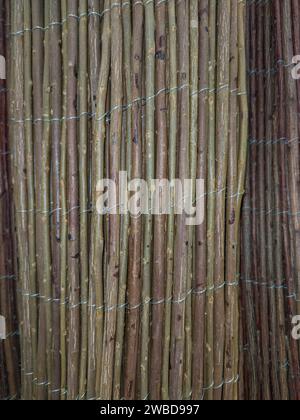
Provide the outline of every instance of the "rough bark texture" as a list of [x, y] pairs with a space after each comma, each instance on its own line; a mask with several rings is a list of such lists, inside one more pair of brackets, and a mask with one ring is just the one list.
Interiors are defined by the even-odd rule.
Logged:
[[[293, 319], [300, 311], [300, 220], [299, 212], [300, 184], [299, 143], [300, 81], [295, 79], [293, 56], [300, 54], [299, 0], [246, 1], [232, 0], [0, 0], [0, 56], [5, 55], [7, 80], [0, 80], [0, 314], [5, 317], [7, 334], [0, 343], [0, 399], [79, 400], [300, 400], [299, 343], [292, 338]], [[200, 224], [191, 226], [191, 204], [204, 212]], [[166, 190], [165, 182], [175, 183], [183, 182], [184, 191]], [[153, 210], [161, 210], [169, 200], [171, 205], [166, 214], [153, 214]], [[204, 192], [196, 189], [198, 179], [204, 180]], [[148, 187], [148, 197], [140, 196], [143, 183]], [[107, 177], [114, 190], [100, 184]], [[138, 210], [135, 214], [127, 212], [127, 203]], [[191, 193], [189, 198], [185, 181], [190, 179]]]

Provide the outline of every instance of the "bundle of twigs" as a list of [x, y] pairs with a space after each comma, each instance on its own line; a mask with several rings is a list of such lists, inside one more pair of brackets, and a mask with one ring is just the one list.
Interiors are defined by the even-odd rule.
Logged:
[[292, 318], [299, 313], [299, 124], [299, 83], [293, 79], [293, 57], [300, 52], [299, 1], [276, 0], [272, 2], [251, 2], [249, 9], [249, 62], [250, 136], [247, 192], [244, 204], [242, 250], [242, 290], [245, 362], [243, 373], [245, 380], [245, 399], [279, 399], [283, 400], [300, 398], [299, 367], [299, 348], [297, 342], [292, 336]]
[[[239, 386], [241, 326], [239, 322], [240, 218], [246, 167], [248, 112], [246, 77], [246, 53], [245, 2], [237, 0], [114, 0], [11, 0], [7, 5], [9, 28], [9, 144], [13, 189], [13, 212], [21, 351], [21, 398], [26, 399], [238, 399], [244, 394], [243, 386]], [[193, 199], [204, 203], [204, 223], [189, 227], [187, 214], [178, 214], [173, 207], [170, 214], [137, 216], [123, 212], [118, 203], [106, 216], [96, 210], [100, 180], [108, 178], [116, 183], [117, 192], [123, 192], [119, 180], [119, 171], [126, 171], [128, 179], [192, 180]], [[205, 194], [196, 196], [196, 178], [205, 180]]]

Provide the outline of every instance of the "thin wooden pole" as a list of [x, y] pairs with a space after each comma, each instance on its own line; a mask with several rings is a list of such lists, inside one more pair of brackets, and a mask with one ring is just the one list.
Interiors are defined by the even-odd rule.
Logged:
[[[96, 316], [95, 334], [96, 346], [96, 351], [94, 363], [96, 368], [95, 387], [95, 395], [91, 395], [90, 398], [100, 398], [101, 369], [103, 338], [103, 309], [104, 303], [103, 281], [104, 277], [103, 270], [104, 238], [103, 216], [97, 213], [96, 209], [94, 209], [91, 224], [91, 251], [90, 256], [91, 260], [90, 273], [91, 278], [90, 291], [95, 290], [95, 299], [90, 294], [90, 305]], [[106, 100], [108, 92], [108, 81], [110, 65], [111, 44], [110, 23], [110, 14], [106, 13], [104, 19], [102, 37], [102, 57], [98, 87], [96, 121], [95, 130], [93, 134], [93, 155], [92, 202], [96, 204], [97, 190], [97, 185], [100, 180], [104, 178], [104, 154], [105, 132], [105, 119], [104, 117], [106, 105]], [[109, 8], [109, 2], [105, 1], [105, 9]]]
[[[176, 88], [177, 84], [177, 47], [176, 3], [176, 0], [169, 0], [168, 5], [169, 41], [169, 81], [170, 85], [169, 104], [169, 116], [168, 120], [169, 126], [169, 143], [168, 164], [169, 179], [172, 180], [176, 178], [176, 161], [177, 139], [177, 116], [178, 92]], [[172, 306], [166, 303], [165, 308], [164, 341], [163, 346], [162, 388], [162, 397], [165, 401], [169, 399], [169, 376], [170, 354], [171, 326], [171, 310]], [[175, 218], [174, 207], [172, 207], [168, 220], [167, 245], [167, 276], [165, 292], [165, 296], [166, 302], [171, 302], [173, 294], [172, 290], [174, 270], [174, 249], [175, 227]], [[174, 193], [171, 198], [174, 203], [175, 201]]]
[[[198, 129], [199, 81], [199, 53], [198, 49], [199, 39], [199, 2], [191, 0], [190, 5], [189, 23], [190, 31], [190, 93], [191, 97], [190, 104], [190, 141], [189, 154], [190, 170], [189, 177], [191, 181], [191, 192], [190, 203], [196, 203], [196, 182], [198, 161]], [[184, 398], [188, 400], [192, 394], [192, 346], [193, 336], [192, 313], [192, 294], [188, 293], [186, 302], [185, 325], [185, 351], [184, 374]], [[194, 250], [195, 226], [188, 226], [188, 233], [187, 276], [186, 290], [188, 292], [193, 289], [195, 274], [195, 269]]]
[[224, 229], [225, 219], [225, 200], [227, 180], [228, 160], [229, 105], [230, 49], [230, 30], [231, 2], [227, 0], [218, 4], [217, 20], [218, 24], [217, 58], [218, 62], [217, 71], [217, 93], [216, 116], [216, 187], [215, 240], [215, 272], [214, 276], [215, 280], [214, 321], [214, 398], [219, 401], [222, 397], [222, 388], [219, 387], [223, 380], [224, 358], [224, 340], [225, 336], [224, 319], [225, 312], [224, 301], [225, 263], [225, 233]]
[[[37, 31], [32, 32], [32, 66], [33, 72], [32, 76], [33, 84], [33, 118], [35, 122], [34, 127], [34, 154], [35, 176], [35, 207], [31, 210], [35, 213], [36, 233], [36, 250], [37, 272], [37, 290], [42, 296], [43, 282], [43, 260], [41, 257], [42, 248], [37, 246], [43, 242], [43, 225], [42, 214], [36, 211], [43, 208], [41, 183], [36, 180], [41, 180], [42, 165], [41, 161], [42, 149], [43, 127], [43, 83], [44, 61], [44, 48], [43, 43], [44, 39], [42, 31]], [[45, 308], [43, 304], [43, 308], [39, 311], [38, 326], [38, 335], [37, 364], [34, 376], [35, 381], [34, 392], [37, 399], [45, 399], [46, 386], [38, 386], [39, 383], [47, 383], [46, 372], [46, 341]], [[32, 26], [37, 27], [44, 27], [44, 3], [34, 0], [32, 3]]]
[[88, 20], [87, 15], [88, 5], [87, 0], [79, 1], [79, 15], [82, 16], [79, 25], [79, 109], [80, 116], [79, 127], [80, 134], [79, 159], [80, 176], [79, 181], [79, 193], [80, 197], [79, 201], [80, 213], [80, 266], [81, 288], [80, 298], [82, 303], [81, 308], [81, 335], [80, 366], [79, 399], [85, 399], [87, 391], [87, 369], [88, 347], [88, 293], [89, 273], [88, 232], [88, 210], [89, 205], [88, 194], [88, 153], [89, 149], [88, 144], [88, 52], [86, 47], [88, 40]]
[[[154, 3], [144, 0], [145, 18], [145, 78], [146, 112], [145, 143], [144, 147], [145, 159], [145, 176], [148, 187], [155, 178], [155, 166], [154, 162], [155, 158], [154, 140], [155, 132], [155, 35], [155, 24]], [[153, 219], [150, 211], [144, 216], [143, 227], [143, 250], [142, 273], [142, 285], [143, 283], [142, 298], [143, 302], [149, 302], [151, 298], [151, 278], [153, 258], [151, 245], [153, 238]], [[141, 360], [140, 364], [141, 386], [141, 398], [146, 400], [149, 393], [149, 361], [150, 327], [150, 304], [145, 304], [142, 308], [141, 333]], [[149, 199], [149, 210], [154, 205]]]
[[[197, 400], [202, 397], [204, 385], [204, 359], [205, 351], [204, 347], [205, 333], [205, 303], [207, 283], [207, 225], [208, 221], [207, 216], [207, 197], [200, 197], [204, 204], [205, 214], [204, 220], [201, 225], [196, 227], [195, 259], [194, 300], [193, 323], [193, 400]], [[208, 94], [209, 78], [209, 31], [206, 30], [209, 26], [209, 2], [206, 0], [201, 0], [199, 6], [200, 23], [199, 32], [200, 37], [199, 44], [200, 51], [199, 60], [199, 114], [198, 155], [197, 178], [204, 180], [206, 189], [209, 188], [208, 183], [208, 163], [209, 109], [209, 92]]]
[[[118, 401], [121, 397], [122, 374], [123, 356], [125, 351], [124, 346], [124, 330], [126, 310], [125, 308], [126, 302], [127, 283], [129, 250], [128, 248], [129, 240], [130, 216], [128, 212], [122, 216], [121, 248], [120, 259], [120, 276], [118, 298], [119, 311], [118, 311], [115, 353], [114, 386], [114, 399]], [[126, 103], [131, 103], [132, 99], [132, 82], [131, 77], [132, 65], [131, 61], [132, 49], [131, 41], [132, 35], [132, 28], [131, 15], [132, 11], [130, 5], [126, 5], [126, 0], [123, 0], [122, 4], [123, 10], [122, 16], [123, 20], [124, 54], [124, 63], [125, 71], [124, 75], [125, 81], [124, 80], [125, 91], [124, 98], [126, 98]], [[126, 155], [124, 164], [127, 172], [127, 180], [131, 181], [132, 161], [132, 141], [131, 137], [132, 129], [132, 109], [130, 106], [126, 113], [126, 132], [125, 139], [126, 145], [124, 153]]]
[[[96, 114], [97, 106], [100, 62], [101, 54], [100, 19], [101, 5], [99, 0], [89, 0], [88, 4], [88, 8], [91, 14], [89, 17], [88, 46], [89, 85], [90, 95], [90, 101], [92, 113]], [[95, 284], [92, 269], [90, 263], [89, 272], [88, 303], [88, 355], [87, 378], [87, 399], [95, 398], [96, 368], [96, 334], [95, 330], [96, 320], [96, 314], [95, 307], [96, 303], [95, 296]], [[89, 183], [89, 194], [91, 202], [93, 202], [92, 198], [95, 190], [95, 186], [93, 182], [94, 166], [95, 162], [93, 158], [94, 145], [92, 140], [89, 143], [89, 158], [92, 162], [89, 166], [89, 175], [91, 180]], [[92, 139], [98, 125], [94, 117], [91, 124], [89, 135]], [[91, 216], [89, 221], [90, 223], [89, 241], [92, 241], [92, 233], [91, 229], [93, 225], [93, 216]], [[89, 243], [89, 262], [91, 261], [93, 249]]]
[[[53, 370], [53, 374], [51, 383], [52, 395], [52, 400], [59, 400], [60, 396], [60, 362], [60, 306], [58, 301], [60, 298], [60, 222], [60, 166], [61, 119], [62, 115], [62, 66], [61, 43], [61, 27], [53, 24], [50, 30], [50, 84], [51, 88], [50, 107], [51, 105], [50, 114], [55, 120], [51, 127], [51, 188], [53, 217], [51, 221], [52, 239], [51, 237], [52, 271], [53, 297], [55, 301], [52, 308], [53, 330], [52, 356]], [[54, 1], [50, 3], [50, 22], [58, 22], [61, 18], [61, 13], [60, 2]]]
[[[270, 286], [268, 294], [269, 299], [270, 317], [270, 335], [271, 357], [271, 367], [272, 398], [275, 400], [280, 400], [280, 393], [278, 377], [278, 353], [277, 351], [278, 337], [276, 329], [276, 316], [275, 303], [275, 290], [272, 286], [274, 277], [274, 272], [275, 266], [273, 256], [273, 243], [272, 239], [273, 233], [273, 218], [271, 213], [267, 213], [266, 222], [266, 235], [267, 257], [267, 276], [269, 280]], [[266, 81], [265, 126], [265, 131], [266, 141], [273, 138], [273, 111], [274, 97], [273, 93], [274, 89], [272, 73], [268, 73]], [[271, 187], [272, 177], [272, 142], [269, 146], [265, 146], [266, 153], [265, 157], [266, 209], [273, 209], [273, 188]], [[265, 4], [265, 47], [265, 64], [266, 68], [271, 68], [273, 63], [272, 55], [271, 32], [271, 20], [272, 18], [270, 5]]]
[[[19, 390], [18, 373], [19, 369], [18, 362], [17, 341], [16, 334], [9, 334], [17, 329], [16, 319], [17, 315], [15, 301], [17, 280], [13, 275], [12, 235], [10, 214], [11, 192], [11, 187], [9, 161], [11, 156], [8, 147], [7, 114], [8, 101], [7, 94], [7, 81], [4, 79], [0, 81], [0, 198], [0, 232], [2, 244], [6, 244], [0, 248], [0, 313], [5, 319], [7, 337], [1, 344], [1, 355], [2, 359], [1, 366], [2, 371], [1, 376], [1, 398], [17, 399], [19, 396]], [[5, 1], [0, 1], [0, 55], [6, 58], [6, 76], [8, 79], [10, 70], [8, 63], [8, 58], [9, 50], [6, 45], [6, 36], [5, 25], [9, 20], [9, 8], [5, 5]]]
[[[101, 386], [100, 391], [101, 399], [107, 400], [112, 398], [113, 394], [113, 387], [114, 349], [116, 336], [118, 289], [120, 270], [120, 211], [118, 207], [109, 218], [110, 230], [108, 257], [108, 268], [105, 288], [106, 292], [105, 304], [108, 306], [105, 314], [101, 376]], [[122, 23], [121, 16], [121, 0], [118, 0], [111, 12], [111, 25], [113, 29], [111, 43], [111, 49], [113, 52], [111, 55], [111, 107], [116, 110], [111, 114], [110, 148], [109, 146], [110, 160], [110, 179], [116, 184], [117, 197], [119, 192], [120, 186], [119, 182], [120, 168], [122, 127], [123, 81], [122, 71], [123, 65]]]
[[[235, 341], [238, 340], [238, 326], [236, 322], [238, 315], [237, 274], [237, 269], [238, 263], [237, 259], [238, 245], [237, 227], [239, 223], [237, 216], [236, 206], [237, 202], [237, 182], [238, 168], [237, 164], [238, 136], [238, 93], [240, 93], [238, 87], [238, 52], [237, 48], [238, 26], [238, 6], [237, 2], [231, 2], [231, 25], [230, 48], [230, 104], [229, 139], [227, 195], [227, 224], [226, 247], [226, 278], [229, 285], [225, 291], [225, 309], [226, 313], [225, 328], [225, 377], [227, 382], [236, 377], [238, 372], [234, 369], [235, 358], [239, 356], [235, 352]], [[233, 400], [234, 396], [234, 382], [225, 386], [223, 400]]]
[[[16, 226], [18, 261], [18, 270], [19, 284], [22, 290], [26, 291], [30, 290], [29, 265], [28, 233], [27, 224], [28, 209], [27, 202], [27, 189], [25, 173], [26, 168], [25, 157], [23, 152], [25, 147], [25, 137], [23, 120], [24, 118], [24, 101], [23, 86], [24, 82], [23, 39], [19, 37], [15, 37], [12, 41], [12, 52], [11, 56], [13, 69], [12, 82], [12, 96], [13, 104], [11, 117], [13, 134], [9, 149], [13, 152], [12, 170], [14, 193], [14, 201], [16, 209]], [[23, 322], [21, 329], [22, 359], [22, 365], [25, 369], [22, 373], [22, 399], [32, 399], [33, 394], [32, 377], [25, 373], [32, 373], [33, 369], [33, 363], [31, 349], [31, 330], [30, 307], [30, 297], [24, 293], [21, 299], [21, 314]], [[14, 33], [23, 28], [23, 2], [14, 2], [11, 9], [12, 17], [12, 23], [11, 28]]]
[[[266, 275], [266, 247], [265, 224], [265, 202], [264, 179], [265, 157], [265, 146], [263, 140], [258, 147], [257, 173], [258, 177], [257, 202], [262, 211], [260, 212], [258, 217], [257, 234], [260, 239], [259, 244], [259, 252], [258, 277], [259, 281], [265, 284], [267, 280]], [[260, 294], [260, 307], [261, 329], [260, 328], [263, 372], [263, 398], [267, 400], [271, 398], [269, 370], [269, 318], [268, 314], [269, 310], [268, 304], [267, 289], [262, 287]], [[258, 30], [257, 39], [257, 68], [264, 68], [264, 50], [263, 46], [264, 22], [264, 9], [261, 5], [256, 9]], [[257, 133], [258, 139], [265, 139], [264, 111], [265, 105], [265, 95], [263, 94], [258, 96], [257, 107]], [[258, 91], [264, 91], [264, 75], [262, 73], [258, 75], [257, 82]]]
[[[25, 125], [26, 147], [27, 186], [28, 196], [28, 205], [29, 209], [34, 209], [35, 205], [34, 179], [33, 144], [32, 113], [32, 34], [28, 32], [24, 34], [24, 77], [27, 82], [24, 88], [25, 110], [24, 110], [26, 122]], [[30, 284], [30, 293], [34, 294], [37, 292], [36, 281], [36, 258], [35, 229], [35, 216], [34, 211], [28, 212], [28, 232], [29, 254]], [[37, 356], [37, 301], [33, 300], [30, 307], [31, 315], [32, 345], [32, 355], [35, 371]], [[31, 15], [31, 5], [26, 0], [24, 3], [24, 25], [29, 28], [32, 24]]]
[[77, 131], [77, 119], [68, 118], [73, 116], [77, 116], [77, 90], [78, 76], [77, 72], [78, 60], [78, 20], [74, 17], [78, 12], [78, 0], [67, 0], [67, 23], [68, 35], [67, 33], [68, 51], [67, 98], [67, 155], [68, 159], [67, 166], [68, 196], [67, 200], [68, 208], [67, 212], [68, 222], [68, 272], [69, 294], [69, 325], [68, 348], [68, 399], [71, 400], [77, 399], [79, 394], [79, 364], [80, 342], [80, 309], [79, 304], [80, 276], [79, 265], [80, 261], [79, 240], [79, 196], [78, 173], [79, 169], [78, 162]]
[[[215, 225], [214, 221], [215, 209], [215, 201], [216, 197], [213, 193], [208, 195], [207, 212], [207, 283], [206, 306], [206, 331], [205, 346], [207, 350], [205, 358], [206, 359], [205, 376], [205, 388], [208, 388], [205, 397], [211, 401], [213, 392], [212, 385], [214, 380], [213, 375], [213, 354], [214, 342], [213, 334], [214, 304], [214, 270], [215, 248]], [[209, 75], [209, 132], [208, 155], [208, 179], [207, 188], [210, 193], [216, 190], [216, 180], [215, 167], [216, 163], [215, 150], [215, 131], [216, 127], [215, 120], [215, 103], [216, 99], [215, 94], [216, 43], [216, 15], [217, 11], [216, 1], [211, 1], [209, 5], [209, 20], [210, 42], [209, 47], [210, 51], [209, 66], [210, 70]]]
[[64, 119], [62, 123], [60, 158], [60, 205], [61, 211], [60, 215], [61, 235], [60, 254], [61, 258], [60, 265], [60, 298], [61, 302], [60, 311], [60, 345], [61, 367], [61, 376], [60, 397], [62, 401], [66, 398], [67, 378], [67, 308], [65, 303], [67, 300], [67, 243], [68, 235], [67, 231], [68, 227], [67, 212], [67, 125], [66, 121], [67, 111], [67, 79], [68, 59], [67, 48], [68, 50], [67, 39], [67, 0], [62, 0], [61, 5], [61, 18], [66, 20], [62, 28], [62, 62], [63, 74], [62, 87], [63, 91], [62, 106], [62, 114]]
[[[186, 224], [186, 214], [181, 214], [176, 217], [175, 249], [174, 253], [175, 257], [173, 288], [173, 298], [171, 338], [170, 367], [170, 400], [183, 399], [184, 346], [185, 344], [185, 304], [187, 273], [187, 249], [188, 240]], [[180, 156], [178, 167], [178, 178], [182, 183], [189, 178], [189, 135], [190, 113], [189, 88], [190, 74], [189, 56], [190, 52], [189, 37], [189, 5], [187, 2], [177, 1], [177, 14], [178, 30], [180, 34], [178, 38], [178, 88], [180, 85], [178, 105], [179, 137], [178, 142], [178, 156]]]
[[[164, 305], [160, 303], [165, 299], [166, 258], [166, 215], [161, 215], [154, 218], [153, 259], [153, 272], [152, 295], [154, 305], [152, 307], [151, 351], [150, 368], [150, 400], [161, 400], [162, 360], [162, 351], [164, 320]], [[166, 25], [166, 4], [155, 2], [156, 20], [156, 91], [162, 93], [157, 96], [156, 103], [156, 172], [155, 178], [163, 182], [167, 179], [168, 155], [166, 100], [166, 68], [167, 48]]]
[[[140, 217], [131, 217], [131, 224], [129, 242], [128, 295], [128, 312], [126, 322], [126, 346], [124, 376], [124, 398], [130, 400], [134, 400], [136, 393], [137, 357], [138, 340], [140, 321], [140, 306], [142, 297], [141, 278], [141, 240], [142, 222]], [[142, 164], [141, 160], [142, 152], [141, 100], [142, 76], [142, 54], [144, 13], [143, 6], [138, 0], [134, 0], [133, 6], [132, 61], [132, 99], [133, 103], [132, 110], [132, 179], [140, 179], [142, 174]]]

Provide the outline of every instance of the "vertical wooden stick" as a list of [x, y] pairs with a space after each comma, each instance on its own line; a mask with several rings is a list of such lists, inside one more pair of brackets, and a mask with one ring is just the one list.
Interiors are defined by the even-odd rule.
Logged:
[[[205, 213], [205, 218], [203, 224], [196, 227], [195, 260], [194, 299], [193, 326], [193, 399], [197, 400], [201, 398], [203, 394], [204, 382], [204, 360], [205, 350], [204, 346], [205, 334], [205, 301], [207, 281], [207, 197], [201, 197], [204, 203]], [[199, 56], [199, 114], [198, 155], [197, 178], [205, 181], [206, 188], [208, 188], [208, 155], [209, 115], [208, 111], [209, 107], [209, 94], [208, 90], [209, 82], [209, 33], [207, 29], [209, 26], [209, 2], [206, 0], [201, 0], [199, 5], [200, 25], [199, 29], [200, 39], [199, 44], [201, 59]]]
[[224, 357], [224, 339], [225, 335], [224, 322], [225, 309], [224, 304], [225, 260], [225, 232], [224, 228], [225, 220], [225, 200], [227, 180], [228, 162], [229, 102], [230, 32], [231, 2], [227, 0], [218, 4], [218, 43], [217, 54], [218, 60], [217, 75], [216, 136], [216, 189], [215, 238], [215, 290], [214, 313], [214, 399], [219, 400], [222, 398], [222, 388], [219, 386], [223, 383]]
[[[239, 223], [236, 212], [237, 196], [237, 182], [238, 168], [237, 164], [238, 134], [238, 96], [240, 92], [238, 88], [238, 51], [237, 47], [238, 25], [238, 5], [236, 1], [232, 2], [231, 19], [230, 54], [230, 103], [229, 140], [228, 173], [227, 192], [228, 190], [227, 207], [227, 218], [226, 229], [227, 233], [226, 240], [226, 280], [229, 285], [225, 291], [225, 308], [226, 312], [225, 329], [225, 377], [227, 382], [236, 377], [238, 372], [234, 369], [235, 358], [239, 356], [235, 352], [235, 343], [238, 339], [238, 326], [236, 321], [238, 316], [237, 274], [238, 258], [238, 244], [237, 227]], [[233, 400], [234, 396], [234, 382], [225, 386], [224, 391], [224, 400]]]
[[[103, 310], [104, 306], [103, 285], [104, 278], [103, 269], [104, 235], [103, 220], [103, 216], [97, 213], [96, 207], [97, 193], [97, 183], [104, 178], [104, 155], [105, 133], [105, 118], [106, 100], [108, 92], [108, 81], [110, 65], [111, 43], [111, 36], [110, 31], [111, 25], [110, 18], [110, 14], [106, 13], [104, 17], [102, 36], [102, 56], [98, 88], [97, 106], [95, 130], [93, 134], [93, 160], [92, 165], [93, 169], [92, 188], [92, 200], [94, 209], [91, 224], [91, 249], [90, 256], [91, 260], [90, 273], [90, 309], [95, 312], [96, 318], [95, 331], [96, 349], [95, 360], [91, 360], [96, 368], [94, 389], [95, 395], [90, 395], [90, 398], [100, 398], [100, 392], [102, 356], [103, 336]], [[105, 9], [109, 8], [109, 1], [105, 1]], [[91, 290], [95, 292], [95, 297], [91, 294]], [[90, 388], [88, 394], [92, 394], [92, 388]]]
[[[190, 166], [190, 171], [189, 176], [192, 185], [190, 201], [195, 207], [196, 199], [196, 187], [198, 148], [198, 122], [199, 82], [199, 54], [198, 50], [199, 38], [199, 2], [191, 0], [190, 3], [190, 91], [191, 98], [190, 103], [190, 148], [189, 152]], [[192, 394], [192, 344], [193, 340], [192, 309], [192, 295], [191, 291], [194, 285], [195, 271], [194, 248], [195, 244], [194, 240], [195, 236], [195, 226], [188, 226], [188, 233], [187, 276], [186, 290], [188, 294], [186, 302], [185, 325], [185, 352], [184, 375], [184, 399], [190, 399]]]
[[215, 203], [216, 197], [213, 192], [216, 190], [216, 179], [215, 168], [216, 164], [215, 147], [215, 131], [216, 127], [215, 118], [215, 103], [216, 99], [215, 92], [215, 79], [216, 57], [216, 15], [217, 11], [216, 0], [211, 0], [209, 6], [209, 31], [210, 35], [209, 52], [209, 130], [208, 153], [208, 176], [207, 189], [209, 193], [207, 200], [207, 282], [206, 305], [206, 313], [205, 326], [206, 330], [205, 343], [206, 352], [205, 357], [205, 388], [207, 388], [204, 396], [210, 401], [213, 397], [213, 392], [212, 385], [214, 381], [213, 374], [213, 367], [214, 363], [213, 359], [214, 339], [213, 333], [214, 307], [214, 271], [215, 249], [215, 224], [214, 220], [215, 214]]
[[[110, 234], [108, 248], [108, 268], [106, 282], [106, 291], [105, 304], [108, 306], [105, 312], [101, 378], [101, 386], [100, 393], [101, 399], [107, 400], [112, 398], [113, 394], [114, 360], [114, 354], [116, 335], [118, 292], [120, 271], [120, 215], [119, 207], [112, 212], [109, 218], [110, 228]], [[113, 110], [111, 117], [110, 146], [110, 179], [116, 186], [117, 197], [119, 197], [120, 183], [119, 185], [120, 167], [120, 158], [123, 114], [122, 110], [123, 100], [123, 78], [122, 74], [123, 60], [122, 25], [121, 14], [121, 0], [118, 0], [111, 12], [111, 25], [113, 29], [112, 33], [111, 48], [113, 52], [111, 55], [111, 106]]]
[[81, 336], [79, 398], [86, 399], [87, 358], [88, 348], [88, 285], [89, 281], [88, 252], [88, 208], [89, 204], [88, 195], [88, 104], [88, 52], [86, 47], [88, 39], [88, 22], [87, 13], [88, 7], [87, 0], [83, 0], [79, 2], [79, 15], [82, 16], [79, 25], [79, 96], [79, 112], [80, 116], [79, 127], [80, 132], [79, 147], [79, 167], [80, 175], [79, 179], [80, 209], [80, 254], [81, 262], [80, 266], [81, 286], [81, 292], [80, 296], [81, 302]]
[[[128, 277], [128, 257], [129, 251], [128, 247], [129, 241], [130, 217], [128, 211], [122, 218], [121, 246], [120, 259], [120, 275], [118, 299], [119, 310], [117, 316], [117, 329], [115, 351], [114, 393], [114, 400], [119, 400], [121, 397], [122, 371], [124, 350], [124, 331], [126, 308], [126, 296]], [[125, 71], [124, 76], [125, 80], [124, 83], [126, 95], [124, 95], [128, 104], [132, 102], [131, 57], [132, 53], [131, 49], [132, 27], [131, 16], [132, 10], [125, 0], [122, 1], [123, 12], [124, 64]], [[127, 173], [127, 180], [131, 181], [132, 159], [132, 141], [131, 137], [132, 131], [132, 107], [128, 107], [126, 114], [126, 136], [125, 165]]]
[[[144, 149], [145, 157], [145, 177], [149, 187], [154, 178], [155, 168], [154, 162], [155, 156], [154, 142], [155, 130], [155, 34], [155, 24], [154, 3], [144, 0], [145, 18], [145, 70], [146, 74], [145, 78], [146, 112], [145, 143]], [[143, 246], [142, 279], [143, 287], [142, 298], [143, 302], [149, 302], [151, 298], [151, 283], [152, 261], [153, 220], [152, 215], [148, 214], [144, 216], [144, 239]], [[149, 392], [149, 354], [150, 332], [150, 305], [146, 303], [142, 308], [141, 341], [141, 398], [146, 400]], [[149, 202], [149, 209], [151, 209], [153, 204], [151, 200]]]
[[[53, 295], [54, 302], [52, 310], [53, 328], [52, 358], [53, 368], [53, 374], [51, 383], [52, 395], [52, 399], [56, 400], [60, 399], [60, 383], [61, 379], [60, 364], [60, 306], [59, 302], [60, 296], [60, 247], [61, 239], [60, 220], [61, 216], [60, 205], [60, 161], [62, 102], [62, 66], [61, 43], [61, 27], [58, 25], [52, 25], [49, 30], [50, 32], [50, 79], [51, 93], [50, 104], [51, 108], [50, 113], [51, 117], [55, 120], [51, 125], [51, 188], [52, 194], [51, 233], [52, 273]], [[50, 2], [50, 23], [61, 21], [61, 9], [59, 1], [55, 0]]]
[[[170, 398], [173, 400], [182, 399], [183, 387], [184, 354], [185, 336], [184, 325], [185, 327], [185, 309], [187, 264], [187, 247], [188, 241], [186, 223], [186, 214], [179, 214], [176, 219], [175, 252], [174, 278], [173, 285], [173, 294], [174, 298], [172, 312], [171, 354], [170, 359]], [[178, 41], [178, 87], [180, 87], [179, 93], [178, 110], [179, 132], [178, 154], [180, 157], [178, 167], [178, 177], [184, 184], [184, 180], [189, 178], [189, 170], [188, 166], [189, 158], [189, 134], [190, 112], [189, 89], [190, 73], [189, 56], [190, 52], [189, 45], [189, 5], [187, 2], [177, 1], [177, 8], [178, 30], [180, 34]]]
[[[169, 102], [169, 151], [168, 155], [169, 165], [169, 179], [172, 180], [176, 178], [176, 160], [177, 138], [177, 93], [177, 36], [176, 13], [176, 0], [170, 0], [168, 3], [169, 43], [169, 62], [169, 81], [170, 85]], [[172, 307], [170, 303], [173, 295], [172, 291], [174, 270], [174, 249], [175, 227], [175, 218], [174, 207], [172, 207], [168, 220], [167, 245], [167, 276], [165, 294], [166, 305], [165, 306], [165, 319], [164, 332], [163, 355], [162, 380], [162, 397], [165, 401], [169, 399], [169, 376], [170, 354], [171, 326], [171, 311]], [[173, 193], [172, 198], [172, 202], [176, 201]]]
[[[16, 209], [16, 226], [18, 261], [18, 269], [19, 285], [22, 290], [26, 291], [30, 290], [28, 237], [27, 222], [28, 211], [27, 200], [27, 189], [25, 172], [26, 170], [26, 165], [24, 153], [25, 148], [24, 117], [24, 100], [23, 87], [24, 77], [23, 68], [24, 64], [23, 55], [23, 39], [19, 37], [15, 37], [12, 41], [12, 54], [11, 56], [13, 69], [12, 82], [12, 94], [13, 104], [11, 108], [13, 112], [10, 116], [12, 123], [11, 130], [13, 130], [12, 142], [9, 144], [13, 154], [12, 168], [14, 201]], [[33, 372], [33, 365], [31, 349], [31, 330], [30, 307], [30, 297], [24, 293], [21, 299], [21, 314], [23, 322], [21, 329], [22, 359], [22, 365], [24, 369], [22, 373], [22, 398], [31, 400], [33, 395], [32, 376], [25, 374]], [[11, 9], [12, 15], [12, 31], [16, 32], [23, 29], [23, 2], [14, 2]]]
[[[137, 359], [140, 318], [140, 308], [142, 292], [141, 283], [141, 241], [142, 227], [141, 218], [131, 217], [131, 224], [129, 242], [128, 295], [128, 313], [126, 321], [126, 347], [124, 373], [124, 395], [125, 399], [131, 400], [135, 399], [136, 391]], [[143, 6], [139, 0], [134, 0], [133, 7], [133, 24], [132, 57], [132, 99], [133, 103], [132, 110], [132, 179], [140, 179], [142, 174], [142, 164], [141, 160], [142, 152], [141, 102], [142, 74], [142, 47], [143, 43], [142, 32], [144, 20]]]
[[60, 311], [60, 344], [61, 366], [61, 384], [60, 388], [61, 392], [61, 400], [66, 399], [67, 377], [67, 309], [66, 305], [67, 299], [67, 250], [68, 230], [67, 207], [67, 123], [66, 119], [67, 115], [67, 81], [68, 59], [67, 24], [67, 0], [62, 0], [61, 5], [61, 17], [65, 22], [62, 28], [62, 61], [63, 75], [62, 86], [63, 90], [62, 107], [63, 107], [62, 112], [63, 118], [61, 136], [60, 165], [60, 200], [61, 216], [60, 220], [61, 230], [61, 238], [60, 255], [61, 259], [60, 263], [60, 298], [61, 302]]
[[[150, 378], [150, 396], [151, 400], [161, 400], [162, 361], [162, 344], [164, 321], [164, 305], [160, 303], [164, 301], [165, 295], [166, 263], [166, 215], [161, 215], [154, 218], [153, 261], [153, 278], [152, 295], [153, 299], [152, 316], [151, 343]], [[157, 96], [156, 103], [156, 165], [156, 174], [155, 178], [163, 181], [167, 179], [168, 151], [167, 131], [166, 80], [166, 58], [167, 54], [166, 23], [166, 4], [155, 2], [156, 20], [156, 90], [161, 93]]]
[[79, 394], [79, 363], [80, 341], [80, 309], [79, 304], [80, 276], [79, 265], [80, 261], [79, 244], [79, 196], [78, 175], [79, 171], [78, 160], [77, 133], [77, 119], [70, 117], [77, 117], [78, 112], [77, 103], [77, 88], [78, 76], [77, 72], [78, 64], [78, 22], [76, 18], [78, 11], [78, 0], [68, 0], [67, 3], [68, 53], [67, 107], [67, 152], [68, 162], [67, 169], [68, 191], [68, 208], [67, 212], [68, 218], [68, 271], [69, 293], [69, 326], [68, 349], [68, 399], [71, 400], [77, 399]]

